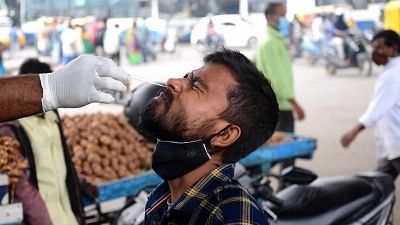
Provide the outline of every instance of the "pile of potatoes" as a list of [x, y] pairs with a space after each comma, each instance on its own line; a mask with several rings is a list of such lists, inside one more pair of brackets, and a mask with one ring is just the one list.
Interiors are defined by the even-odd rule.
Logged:
[[83, 176], [89, 181], [95, 184], [99, 184], [139, 174], [143, 171], [149, 170], [151, 166], [151, 156], [154, 148], [153, 144], [147, 143], [143, 137], [129, 124], [124, 115], [107, 114], [103, 113], [96, 113], [94, 114], [87, 114], [71, 116], [64, 116], [62, 119], [63, 129], [67, 144], [71, 152], [72, 160], [79, 175]]
[[12, 185], [18, 182], [19, 178], [24, 174], [24, 170], [28, 168], [28, 162], [22, 156], [19, 152], [19, 147], [20, 145], [18, 141], [8, 136], [3, 136], [5, 137], [0, 137], [0, 173], [4, 173], [8, 175], [10, 184]]

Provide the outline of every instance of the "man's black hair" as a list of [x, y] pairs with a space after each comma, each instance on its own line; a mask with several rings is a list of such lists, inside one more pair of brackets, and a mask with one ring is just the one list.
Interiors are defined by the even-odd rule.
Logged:
[[272, 2], [271, 4], [270, 2], [264, 12], [265, 17], [268, 17], [272, 15], [276, 15], [277, 12], [276, 11], [277, 8], [283, 6], [283, 3], [276, 2]]
[[396, 46], [397, 48], [397, 52], [400, 53], [400, 38], [399, 34], [392, 30], [383, 30], [374, 35], [373, 40], [374, 41], [380, 38], [383, 38], [384, 40], [384, 44], [389, 47], [393, 47]]
[[23, 62], [19, 69], [19, 74], [32, 74], [47, 73], [51, 73], [52, 71], [52, 70], [49, 64], [42, 62], [41, 63], [38, 59], [32, 58], [30, 58]]
[[234, 163], [249, 154], [267, 141], [271, 136], [275, 130], [278, 119], [278, 105], [275, 94], [269, 82], [265, 77], [248, 58], [239, 52], [232, 50], [225, 49], [212, 53], [208, 55], [204, 58], [204, 62], [208, 64], [222, 64], [229, 68], [238, 84], [229, 88], [227, 95], [228, 103], [228, 107], [220, 116], [227, 121], [240, 127], [242, 132], [238, 140], [227, 149], [223, 154], [223, 159], [225, 163]]

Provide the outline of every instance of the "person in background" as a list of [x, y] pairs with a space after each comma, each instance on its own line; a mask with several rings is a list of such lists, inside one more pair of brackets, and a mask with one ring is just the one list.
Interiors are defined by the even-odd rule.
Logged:
[[377, 170], [382, 172], [387, 173], [396, 179], [400, 172], [400, 81], [400, 37], [395, 31], [389, 30], [384, 30], [376, 34], [373, 38], [372, 44], [373, 48], [372, 59], [378, 66], [383, 65], [384, 69], [379, 76], [376, 83], [373, 97], [367, 109], [359, 119], [356, 125], [342, 136], [341, 143], [346, 149], [352, 143], [360, 132], [367, 128], [375, 126], [375, 141], [378, 159], [378, 166]]
[[104, 56], [104, 48], [103, 43], [105, 31], [106, 31], [107, 23], [108, 18], [104, 18], [103, 20], [98, 20], [93, 28], [94, 34], [95, 32], [94, 44], [96, 55], [103, 56]]
[[104, 50], [105, 54], [113, 60], [118, 65], [119, 65], [120, 59], [120, 35], [119, 37], [120, 31], [119, 26], [120, 25], [116, 24], [115, 25], [110, 27], [106, 29], [103, 42]]
[[[21, 154], [29, 161], [29, 173], [17, 183], [15, 191], [16, 198], [23, 203], [25, 218], [25, 224], [58, 224], [63, 225], [84, 224], [84, 214], [81, 202], [81, 191], [92, 199], [97, 198], [97, 188], [83, 180], [79, 181], [64, 137], [60, 116], [57, 110], [53, 110], [45, 113], [41, 113], [4, 124], [0, 125], [0, 136], [10, 136], [19, 140]], [[19, 74], [48, 73], [52, 72], [49, 65], [41, 62], [36, 59], [28, 59], [21, 65]]]
[[[303, 109], [298, 103], [295, 97], [292, 66], [290, 56], [283, 37], [279, 32], [279, 24], [280, 18], [286, 14], [286, 9], [284, 5], [280, 3], [270, 3], [265, 10], [265, 14], [267, 21], [267, 32], [265, 38], [258, 47], [256, 53], [256, 67], [269, 79], [277, 97], [279, 105], [279, 120], [277, 128], [278, 131], [289, 132], [293, 133], [295, 131], [294, 126], [294, 114], [299, 120], [303, 120], [305, 116]], [[294, 164], [294, 161], [290, 160], [281, 164], [282, 169]]]
[[36, 46], [39, 54], [43, 56], [48, 56], [50, 55], [51, 45], [50, 35], [51, 29], [49, 22], [47, 20], [49, 19], [44, 17], [38, 20], [37, 36], [36, 34], [37, 41]]
[[332, 38], [332, 42], [337, 50], [339, 59], [345, 61], [346, 64], [350, 64], [351, 62], [349, 58], [346, 50], [346, 46], [345, 39], [347, 34], [345, 33], [349, 30], [349, 26], [347, 24], [345, 20], [345, 14], [342, 9], [337, 9], [335, 13], [336, 15], [335, 19], [333, 23], [334, 29], [334, 37]]
[[95, 48], [93, 44], [90, 40], [92, 35], [91, 36], [90, 31], [88, 25], [86, 25], [81, 27], [82, 29], [82, 37], [83, 53], [86, 54], [95, 54]]
[[320, 49], [322, 47], [322, 43], [325, 38], [324, 36], [323, 17], [319, 14], [317, 14], [313, 19], [311, 26], [312, 34], [312, 41], [317, 44]]
[[125, 45], [126, 43], [128, 61], [132, 64], [138, 64], [142, 62], [142, 53], [140, 47], [138, 43], [137, 32], [138, 34], [138, 23], [136, 19], [134, 19], [131, 27], [127, 30], [125, 38]]
[[3, 53], [5, 49], [5, 47], [3, 43], [1, 41], [0, 43], [0, 77], [5, 76], [7, 73], [7, 71], [4, 65], [3, 54]]
[[62, 53], [63, 55], [62, 60], [62, 64], [66, 64], [68, 63], [77, 57], [83, 52], [83, 48], [82, 37], [80, 30], [75, 26], [72, 26], [71, 21], [67, 22], [67, 26], [62, 32], [61, 37]]
[[234, 170], [234, 163], [249, 154], [267, 141], [274, 131], [277, 122], [278, 112], [278, 104], [274, 93], [268, 81], [252, 62], [239, 52], [226, 49], [212, 53], [204, 58], [204, 66], [188, 72], [183, 78], [169, 79], [166, 88], [156, 97], [150, 100], [146, 107], [141, 113], [139, 125], [144, 136], [158, 138], [152, 161], [152, 168], [165, 181], [150, 194], [145, 211], [145, 225], [168, 224], [182, 225], [195, 224], [207, 224], [211, 225], [224, 224], [249, 224], [268, 225], [268, 218], [259, 203], [233, 178]]
[[301, 46], [303, 40], [304, 32], [304, 26], [299, 17], [297, 14], [295, 14], [293, 20], [290, 24], [289, 37], [289, 44], [292, 54], [292, 56], [299, 57], [302, 55], [302, 51]]
[[150, 31], [146, 23], [146, 20], [141, 18], [137, 21], [137, 29], [136, 38], [137, 44], [142, 54], [144, 64], [145, 62], [146, 64], [149, 60], [149, 57], [153, 57], [150, 44]]
[[19, 31], [17, 25], [15, 21], [14, 22], [13, 20], [12, 25], [9, 35], [10, 41], [10, 48], [9, 50], [11, 58], [13, 58], [15, 57], [17, 52], [18, 52], [20, 48], [19, 41]]

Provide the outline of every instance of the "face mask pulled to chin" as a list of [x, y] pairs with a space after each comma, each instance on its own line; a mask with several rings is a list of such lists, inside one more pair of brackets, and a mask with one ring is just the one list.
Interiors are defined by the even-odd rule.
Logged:
[[211, 159], [211, 157], [207, 151], [206, 147], [202, 140], [199, 140], [187, 142], [182, 142], [164, 141], [158, 140], [152, 160], [152, 167], [156, 174], [160, 176], [163, 179], [168, 181], [180, 177], [189, 172], [195, 169]]
[[156, 174], [157, 174], [163, 179], [168, 181], [181, 177], [191, 171], [197, 168], [211, 159], [211, 154], [215, 154], [217, 151], [208, 151], [206, 145], [211, 146], [211, 139], [217, 135], [224, 132], [232, 125], [230, 124], [223, 128], [222, 130], [203, 139], [199, 139], [194, 141], [179, 142], [175, 141], [163, 141], [158, 139], [153, 155], [152, 162], [152, 167]]

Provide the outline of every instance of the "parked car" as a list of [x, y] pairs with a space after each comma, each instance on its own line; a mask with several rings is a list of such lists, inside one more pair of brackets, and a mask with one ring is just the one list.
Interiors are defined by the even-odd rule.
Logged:
[[202, 44], [206, 38], [207, 33], [207, 29], [210, 19], [214, 25], [215, 32], [221, 36], [224, 41], [224, 46], [229, 47], [245, 47], [254, 48], [257, 44], [262, 38], [265, 33], [265, 27], [260, 27], [241, 17], [240, 15], [233, 14], [231, 15], [217, 15], [210, 17], [205, 17], [200, 19], [200, 20], [194, 27], [191, 34], [191, 44], [195, 45]]

